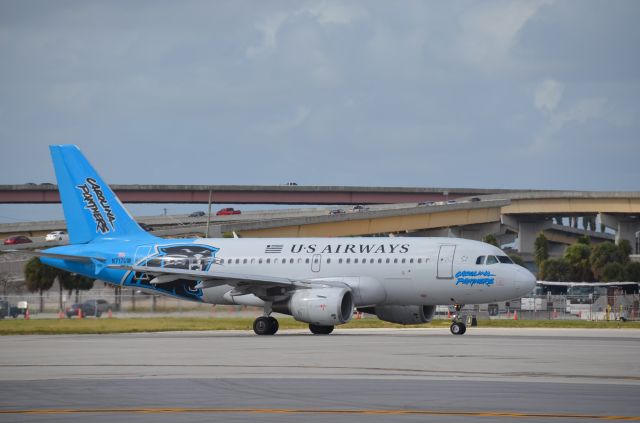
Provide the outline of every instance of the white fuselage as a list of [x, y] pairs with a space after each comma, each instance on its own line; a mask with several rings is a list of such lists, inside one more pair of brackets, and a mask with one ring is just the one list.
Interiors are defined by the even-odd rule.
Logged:
[[[260, 239], [198, 239], [194, 242], [218, 248], [215, 269], [223, 272], [286, 278], [299, 281], [325, 282], [329, 285], [336, 283], [346, 284], [353, 290], [355, 306], [383, 305], [477, 304], [511, 299], [529, 293], [535, 287], [535, 278], [528, 270], [511, 263], [476, 264], [478, 257], [507, 256], [499, 249], [486, 243], [454, 238], [419, 238], [405, 237], [387, 238], [370, 237], [366, 238], [282, 238]], [[262, 300], [252, 295], [230, 296], [231, 286], [223, 285], [204, 289], [203, 301], [216, 304], [233, 304], [262, 305]]]

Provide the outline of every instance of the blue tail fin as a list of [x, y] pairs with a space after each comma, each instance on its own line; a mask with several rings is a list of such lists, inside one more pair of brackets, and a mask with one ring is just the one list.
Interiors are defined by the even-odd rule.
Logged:
[[144, 237], [151, 237], [136, 222], [129, 214], [110, 188], [102, 179], [75, 145], [51, 145], [50, 150], [54, 166], [70, 240], [71, 244], [80, 244], [103, 238]]

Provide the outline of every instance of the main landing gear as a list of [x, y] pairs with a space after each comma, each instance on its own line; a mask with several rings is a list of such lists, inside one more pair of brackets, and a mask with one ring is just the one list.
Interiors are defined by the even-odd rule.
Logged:
[[272, 309], [272, 304], [269, 302], [265, 302], [264, 311], [263, 316], [256, 318], [253, 324], [253, 328], [254, 332], [258, 335], [274, 335], [278, 331], [279, 327], [279, 323], [275, 318], [270, 316]]
[[[265, 302], [264, 311], [263, 315], [255, 319], [253, 326], [254, 332], [258, 335], [273, 335], [279, 330], [279, 323], [275, 318], [270, 316], [272, 309], [272, 304]], [[309, 324], [309, 328], [312, 333], [318, 335], [328, 335], [334, 330], [334, 326], [328, 326]]]
[[269, 316], [263, 316], [256, 318], [253, 324], [253, 328], [254, 332], [258, 335], [273, 335], [277, 332], [279, 328], [279, 324], [277, 320], [273, 317]]
[[459, 319], [459, 313], [463, 305], [455, 304], [455, 313], [453, 317], [452, 322], [450, 326], [450, 330], [453, 335], [463, 335], [466, 331], [466, 326], [463, 321]]

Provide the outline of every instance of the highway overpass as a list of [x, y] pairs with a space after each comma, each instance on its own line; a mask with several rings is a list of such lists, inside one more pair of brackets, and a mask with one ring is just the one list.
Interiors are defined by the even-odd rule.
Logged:
[[[209, 228], [209, 234], [214, 237], [233, 232], [244, 237], [277, 237], [378, 235], [391, 233], [413, 236], [443, 236], [451, 235], [474, 239], [481, 239], [488, 234], [494, 234], [505, 244], [517, 238], [518, 249], [525, 254], [533, 252], [533, 243], [538, 233], [543, 232], [554, 242], [561, 244], [573, 243], [580, 236], [587, 235], [595, 242], [612, 239], [627, 239], [635, 247], [636, 232], [640, 231], [640, 192], [552, 192], [525, 192], [479, 195], [474, 198], [461, 198], [452, 204], [442, 203], [430, 206], [413, 203], [371, 206], [368, 211], [329, 215], [329, 208], [300, 209], [243, 213], [236, 216], [215, 217]], [[142, 218], [142, 222], [154, 225], [159, 236], [171, 236], [202, 235], [206, 230], [206, 217], [195, 218], [167, 216]], [[29, 233], [33, 235], [42, 235], [48, 231], [64, 228], [64, 222], [33, 222], [0, 225], [0, 232], [6, 236], [13, 233]], [[614, 231], [605, 232], [587, 231], [560, 225], [554, 222], [554, 218], [563, 217], [591, 216], [600, 216], [601, 222]]]
[[[187, 203], [208, 204], [211, 195], [211, 202], [219, 204], [276, 204], [309, 205], [372, 204], [415, 203], [426, 201], [444, 201], [468, 196], [509, 193], [515, 191], [499, 189], [445, 188], [379, 187], [321, 186], [274, 186], [190, 185], [110, 185], [123, 203], [153, 203], [172, 204]], [[0, 204], [35, 204], [60, 203], [57, 186], [50, 184], [23, 184], [21, 185], [0, 185]]]

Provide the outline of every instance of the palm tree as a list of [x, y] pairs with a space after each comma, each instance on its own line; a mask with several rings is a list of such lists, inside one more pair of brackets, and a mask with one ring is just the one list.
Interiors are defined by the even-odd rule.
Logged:
[[35, 292], [38, 291], [40, 296], [40, 312], [42, 312], [44, 308], [44, 302], [43, 293], [51, 288], [57, 275], [57, 269], [44, 265], [38, 258], [34, 257], [27, 262], [24, 269], [25, 280], [27, 289], [31, 292]]

